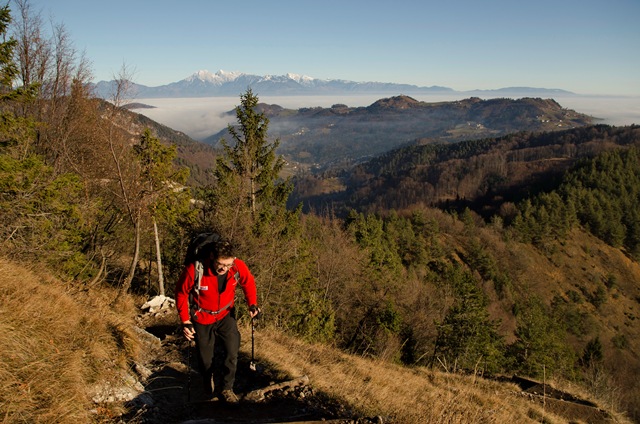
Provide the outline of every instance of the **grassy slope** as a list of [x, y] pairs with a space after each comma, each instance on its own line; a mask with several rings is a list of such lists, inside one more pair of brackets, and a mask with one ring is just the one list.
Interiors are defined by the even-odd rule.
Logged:
[[0, 421], [7, 423], [86, 423], [107, 418], [118, 411], [96, 408], [91, 399], [93, 387], [97, 384], [112, 381], [126, 365], [129, 359], [137, 354], [137, 342], [132, 331], [133, 306], [124, 304], [110, 309], [108, 303], [115, 295], [106, 291], [80, 291], [48, 277], [43, 270], [34, 273], [19, 265], [0, 258], [0, 393]]
[[[422, 367], [412, 368], [403, 367], [386, 362], [348, 355], [330, 347], [319, 345], [310, 345], [273, 330], [264, 330], [256, 332], [256, 343], [258, 347], [258, 361], [280, 370], [289, 378], [296, 378], [307, 374], [313, 387], [332, 397], [348, 404], [359, 416], [383, 416], [385, 422], [402, 423], [528, 423], [543, 422], [554, 424], [582, 421], [549, 411], [540, 402], [534, 402], [514, 383], [482, 378], [477, 376], [454, 374], [430, 370]], [[627, 423], [626, 419], [617, 416], [611, 422]], [[547, 382], [557, 388], [561, 383]]]
[[[55, 281], [41, 272], [32, 272], [17, 264], [0, 259], [0, 380], [0, 414], [5, 422], [89, 422], [118, 412], [99, 408], [96, 416], [89, 388], [118, 374], [137, 353], [137, 345], [132, 330], [135, 309], [131, 303], [109, 307], [115, 294], [105, 289], [87, 291]], [[273, 366], [291, 378], [306, 374], [316, 389], [345, 402], [363, 414], [393, 417], [396, 422], [520, 422], [537, 422], [560, 423], [569, 422], [521, 396], [516, 385], [475, 377], [444, 373], [423, 368], [407, 368], [384, 362], [348, 355], [326, 346], [310, 345], [273, 330], [261, 329], [256, 336], [258, 360]], [[607, 301], [597, 309], [588, 301], [577, 302], [575, 308], [590, 315], [588, 333], [571, 340], [579, 350], [591, 337], [599, 336], [605, 348], [607, 365], [617, 368], [617, 374], [634, 380], [637, 375], [638, 321], [635, 316], [639, 297], [640, 265], [630, 261], [618, 250], [609, 248], [586, 234], [577, 232], [553, 254], [545, 256], [527, 246], [501, 240], [490, 229], [480, 228], [476, 234], [515, 278], [514, 291], [530, 291], [551, 297], [557, 294], [564, 296], [571, 290], [584, 294], [593, 292], [604, 276], [614, 274], [616, 284], [608, 290]], [[450, 248], [463, 255], [462, 232], [455, 221], [450, 221], [450, 228], [445, 228]], [[504, 320], [504, 331], [512, 331], [513, 321], [507, 313], [509, 302], [495, 298], [491, 314]], [[608, 398], [595, 403], [606, 409], [615, 408], [620, 392], [608, 389]], [[612, 338], [623, 333], [629, 344], [624, 350], [612, 346]], [[635, 387], [630, 380], [626, 387]]]
[[[601, 374], [592, 376], [592, 380], [583, 382], [598, 396], [614, 408], [628, 410], [631, 415], [637, 417], [640, 397], [640, 384], [637, 377], [640, 373], [640, 319], [638, 305], [640, 301], [640, 264], [629, 259], [620, 249], [612, 248], [586, 232], [574, 229], [565, 242], [554, 244], [552, 253], [543, 253], [529, 245], [503, 240], [491, 227], [477, 229], [472, 237], [477, 237], [499, 264], [501, 270], [507, 273], [512, 281], [507, 297], [499, 300], [490, 283], [484, 286], [491, 299], [490, 310], [492, 317], [502, 322], [501, 332], [507, 335], [507, 341], [513, 341], [508, 337], [515, 329], [512, 307], [514, 299], [533, 295], [541, 297], [548, 305], [555, 296], [563, 299], [572, 316], [564, 315], [569, 328], [568, 341], [580, 356], [589, 341], [597, 337], [602, 343], [604, 358]], [[453, 223], [448, 227], [443, 226], [443, 232], [447, 234], [447, 244], [457, 254], [464, 257], [468, 244], [459, 223]], [[603, 304], [596, 306], [592, 300], [598, 289], [606, 286]]]
[[[639, 391], [635, 376], [639, 373], [637, 356], [640, 326], [633, 316], [640, 294], [640, 266], [626, 257], [620, 250], [611, 248], [586, 233], [576, 230], [554, 253], [545, 255], [530, 246], [501, 240], [491, 228], [477, 228], [475, 234], [513, 279], [511, 296], [501, 300], [494, 295], [490, 308], [493, 317], [502, 321], [502, 332], [511, 333], [515, 327], [511, 307], [513, 297], [537, 294], [547, 302], [557, 295], [567, 299], [569, 291], [580, 293], [584, 300], [576, 302], [566, 299], [585, 319], [585, 333], [569, 339], [579, 353], [589, 340], [597, 336], [602, 342], [605, 353], [605, 366], [613, 377], [604, 387], [596, 387], [596, 381], [590, 381], [592, 394], [586, 394], [586, 389], [570, 386], [565, 382], [550, 383], [585, 399], [592, 398], [597, 391], [599, 407], [609, 410], [621, 408], [623, 386], [627, 402]], [[551, 414], [517, 394], [521, 392], [515, 385], [466, 376], [443, 373], [422, 368], [408, 368], [348, 355], [324, 346], [311, 346], [277, 333], [266, 331], [257, 340], [263, 359], [286, 371], [292, 378], [307, 374], [316, 387], [332, 396], [354, 405], [365, 414], [375, 413], [392, 416], [399, 422], [441, 423], [498, 422], [541, 422], [558, 423], [572, 421]], [[440, 223], [447, 234], [443, 236], [453, 255], [465, 256], [465, 245], [469, 236], [458, 222], [449, 221], [450, 226]], [[607, 276], [615, 276], [616, 283], [607, 292], [607, 300], [598, 309], [586, 299]], [[616, 335], [624, 335], [629, 344], [624, 350], [613, 346], [612, 340]], [[623, 418], [617, 417], [617, 422], [626, 422]]]

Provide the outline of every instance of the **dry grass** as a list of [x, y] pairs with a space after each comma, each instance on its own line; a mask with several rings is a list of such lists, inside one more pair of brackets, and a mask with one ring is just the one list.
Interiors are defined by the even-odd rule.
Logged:
[[[554, 415], [539, 405], [520, 395], [520, 388], [514, 384], [491, 380], [478, 377], [431, 371], [424, 368], [407, 368], [388, 363], [345, 354], [335, 349], [321, 345], [310, 345], [271, 329], [261, 329], [255, 333], [257, 359], [281, 371], [283, 378], [293, 378], [305, 375], [309, 376], [312, 386], [331, 397], [349, 404], [355, 413], [366, 416], [382, 416], [394, 423], [527, 423], [542, 422], [550, 424], [567, 423], [567, 419]], [[627, 422], [618, 418], [615, 422]]]
[[131, 305], [120, 305], [121, 310], [114, 311], [108, 305], [108, 293], [70, 292], [70, 288], [59, 282], [27, 270], [19, 265], [0, 259], [0, 382], [0, 422], [11, 423], [84, 423], [109, 419], [89, 410], [94, 407], [87, 389], [96, 383], [106, 381], [136, 353], [136, 341], [126, 317], [132, 317]]
[[[0, 258], [0, 423], [73, 423], [108, 422], [123, 410], [97, 409], [90, 398], [89, 388], [116, 378], [138, 353], [133, 317], [136, 311], [131, 300], [116, 307], [108, 306], [116, 293], [106, 289], [88, 292], [68, 287], [62, 283]], [[308, 344], [275, 330], [259, 328], [256, 332], [256, 353], [258, 361], [270, 366], [282, 373], [283, 379], [307, 375], [315, 389], [350, 406], [358, 416], [385, 416], [385, 422], [402, 423], [525, 423], [542, 422], [550, 424], [568, 423], [566, 419], [553, 415], [541, 405], [528, 401], [515, 385], [475, 377], [433, 371], [422, 368], [407, 368], [388, 363], [345, 354], [328, 346]], [[243, 351], [250, 351], [249, 329], [244, 325]], [[618, 418], [615, 423], [629, 422]]]

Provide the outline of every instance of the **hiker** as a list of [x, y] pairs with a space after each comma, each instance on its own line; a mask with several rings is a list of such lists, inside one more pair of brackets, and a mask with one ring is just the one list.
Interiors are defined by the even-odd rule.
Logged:
[[241, 287], [248, 305], [251, 318], [256, 317], [260, 311], [257, 305], [257, 291], [254, 278], [246, 264], [234, 256], [231, 244], [226, 241], [220, 240], [213, 244], [212, 249], [202, 261], [202, 277], [196, 271], [197, 267], [195, 262], [187, 263], [177, 284], [175, 293], [176, 307], [182, 324], [184, 337], [190, 341], [195, 339], [201, 374], [203, 379], [205, 398], [212, 399], [214, 390], [213, 377], [213, 359], [216, 337], [224, 344], [226, 355], [222, 374], [223, 384], [221, 395], [227, 403], [238, 403], [238, 398], [233, 390], [240, 342], [240, 336], [235, 315], [234, 300], [237, 283]]

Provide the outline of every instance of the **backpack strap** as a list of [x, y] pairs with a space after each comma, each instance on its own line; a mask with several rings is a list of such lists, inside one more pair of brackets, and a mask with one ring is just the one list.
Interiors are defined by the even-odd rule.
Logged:
[[[194, 266], [194, 284], [193, 289], [198, 295], [201, 289], [201, 280], [204, 273], [204, 267], [203, 262], [199, 261], [195, 261]], [[240, 280], [240, 274], [237, 270], [234, 276], [237, 284]]]
[[201, 288], [201, 280], [204, 273], [204, 267], [203, 262], [198, 260], [199, 261], [195, 261], [194, 266], [194, 286], [193, 290], [195, 290], [197, 294], [198, 293], [200, 292]]
[[[213, 315], [219, 314], [230, 308], [235, 302], [235, 298], [227, 305], [217, 311], [213, 311], [198, 307], [195, 298], [199, 295], [201, 287], [201, 280], [204, 273], [204, 264], [200, 261], [195, 261], [194, 266], [194, 285], [189, 297], [189, 302], [192, 319], [194, 321], [196, 312], [204, 312]], [[240, 275], [239, 271], [235, 271], [234, 278], [238, 284], [240, 280]]]
[[204, 312], [213, 315], [217, 315], [224, 312], [228, 309], [234, 304], [234, 300], [231, 301], [231, 302], [220, 309], [216, 311], [213, 311], [202, 308], [195, 305], [191, 308], [195, 311], [193, 313], [195, 316], [195, 312]]
[[194, 263], [194, 283], [193, 287], [188, 296], [188, 301], [191, 319], [193, 321], [195, 321], [195, 313], [198, 308], [196, 299], [200, 293], [201, 287], [201, 283], [202, 277], [204, 273], [204, 266], [202, 261], [196, 260]]

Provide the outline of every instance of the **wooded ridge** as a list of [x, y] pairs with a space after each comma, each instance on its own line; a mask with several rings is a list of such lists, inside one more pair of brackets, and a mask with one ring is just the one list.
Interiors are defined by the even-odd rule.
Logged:
[[290, 199], [290, 206], [302, 202], [306, 210], [322, 210], [330, 207], [338, 214], [352, 208], [361, 211], [377, 212], [393, 209], [403, 209], [420, 204], [461, 210], [468, 207], [487, 218], [495, 214], [506, 203], [516, 203], [541, 191], [555, 189], [564, 173], [580, 161], [610, 150], [640, 146], [640, 128], [636, 126], [615, 128], [604, 124], [551, 132], [519, 132], [498, 138], [475, 139], [453, 143], [432, 143], [405, 147], [393, 150], [368, 161], [343, 170], [314, 175], [310, 174], [298, 175], [295, 180], [295, 189]]
[[[437, 141], [450, 142], [499, 136], [518, 131], [554, 131], [591, 124], [594, 118], [562, 107], [552, 99], [529, 98], [513, 99], [504, 98], [485, 100], [473, 98], [458, 101], [431, 103], [417, 101], [407, 95], [381, 99], [366, 107], [353, 107], [337, 104], [329, 108], [301, 108], [297, 110], [285, 109], [277, 105], [260, 104], [257, 109], [269, 119], [269, 137], [281, 141], [278, 150], [292, 165], [316, 171], [357, 163], [401, 146]], [[204, 140], [213, 145], [226, 136], [226, 129]]]

